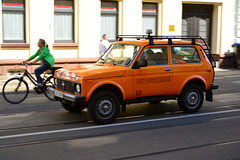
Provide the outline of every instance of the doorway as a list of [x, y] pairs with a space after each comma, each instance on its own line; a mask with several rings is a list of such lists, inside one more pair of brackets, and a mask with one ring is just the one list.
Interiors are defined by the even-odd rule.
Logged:
[[191, 4], [183, 4], [182, 24], [182, 35], [185, 36], [201, 36], [206, 42], [211, 49], [211, 45], [212, 19], [213, 9], [213, 5], [192, 4]]

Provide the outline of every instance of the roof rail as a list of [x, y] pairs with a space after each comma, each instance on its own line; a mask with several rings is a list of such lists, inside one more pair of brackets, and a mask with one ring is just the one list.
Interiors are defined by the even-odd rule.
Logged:
[[213, 56], [209, 47], [204, 39], [200, 36], [153, 36], [152, 37], [151, 32], [149, 32], [148, 35], [119, 35], [116, 37], [118, 41], [123, 41], [124, 38], [130, 39], [134, 39], [139, 40], [143, 39], [147, 40], [148, 38], [150, 46], [151, 45], [154, 45], [154, 40], [161, 40], [165, 39], [168, 40], [168, 44], [172, 45], [173, 44], [174, 44], [172, 40], [174, 39], [189, 40], [191, 41], [191, 44], [196, 44], [196, 40], [201, 44], [204, 51], [207, 55], [213, 67], [216, 67], [216, 62]]

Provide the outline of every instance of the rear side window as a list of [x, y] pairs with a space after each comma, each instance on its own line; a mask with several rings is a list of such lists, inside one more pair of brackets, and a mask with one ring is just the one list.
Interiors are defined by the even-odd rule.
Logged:
[[196, 48], [192, 46], [177, 46], [175, 47], [171, 47], [171, 51], [172, 63], [174, 64], [178, 64], [193, 63], [197, 63], [201, 62], [201, 60], [198, 52]]

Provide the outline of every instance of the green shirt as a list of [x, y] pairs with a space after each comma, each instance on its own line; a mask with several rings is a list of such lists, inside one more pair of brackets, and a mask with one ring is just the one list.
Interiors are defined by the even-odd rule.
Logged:
[[40, 55], [39, 55], [40, 51], [40, 49], [33, 55], [28, 59], [31, 60], [38, 56], [39, 56], [36, 60], [37, 61], [44, 59], [45, 60], [51, 65], [52, 68], [55, 62], [55, 59], [54, 58], [50, 52], [50, 50], [46, 47], [44, 46], [42, 49], [42, 51]]

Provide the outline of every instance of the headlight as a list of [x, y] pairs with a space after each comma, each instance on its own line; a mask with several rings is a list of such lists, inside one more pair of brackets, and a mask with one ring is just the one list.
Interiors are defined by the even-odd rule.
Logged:
[[57, 78], [54, 78], [54, 83], [56, 87], [57, 85]]
[[81, 94], [81, 88], [80, 84], [76, 84], [75, 89], [76, 93], [75, 91], [76, 94]]

